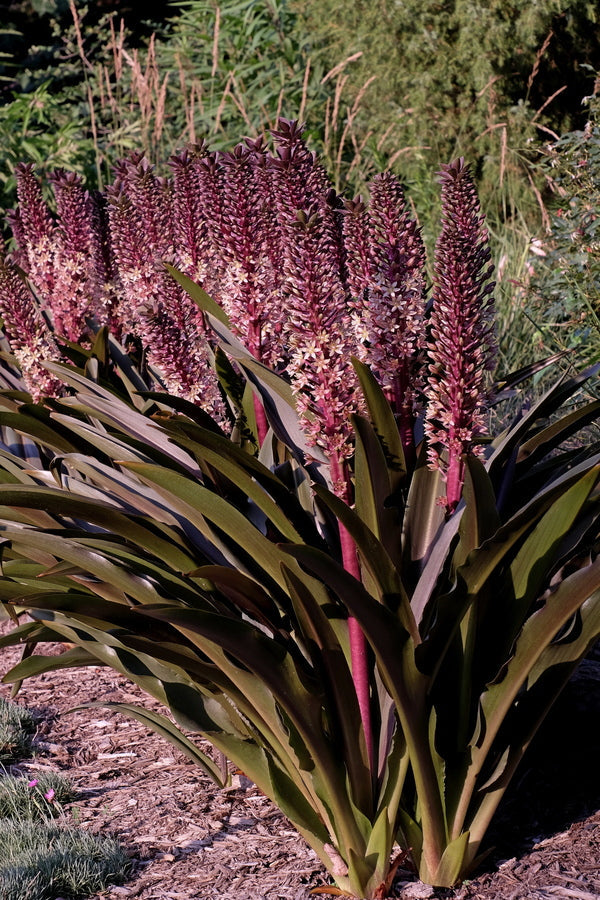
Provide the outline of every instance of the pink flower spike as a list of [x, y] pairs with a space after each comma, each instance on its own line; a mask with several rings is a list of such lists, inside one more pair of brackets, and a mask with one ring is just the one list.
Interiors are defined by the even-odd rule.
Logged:
[[37, 786], [38, 782], [38, 780], [37, 779], [33, 779], [29, 781], [27, 786], [30, 788]]
[[481, 455], [478, 439], [485, 433], [488, 398], [487, 375], [495, 367], [496, 341], [493, 323], [493, 287], [488, 237], [474, 184], [469, 169], [462, 158], [442, 167], [440, 180], [442, 187], [442, 230], [436, 243], [432, 308], [428, 346], [427, 404], [425, 431], [429, 445], [429, 467], [440, 469], [446, 482], [447, 511], [452, 514], [461, 498], [466, 455]]
[[55, 793], [54, 789], [49, 789], [44, 795], [45, 799], [50, 802], [54, 799]]

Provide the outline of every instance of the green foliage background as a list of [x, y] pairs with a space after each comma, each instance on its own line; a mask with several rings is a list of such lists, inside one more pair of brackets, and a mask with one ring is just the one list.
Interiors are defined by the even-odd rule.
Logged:
[[600, 310], [598, 300], [600, 288], [600, 133], [598, 101], [594, 99], [591, 105], [589, 119], [584, 128], [569, 132], [547, 147], [540, 167], [553, 193], [550, 209], [550, 229], [543, 239], [536, 241], [530, 262], [531, 272], [526, 286], [530, 314], [537, 323], [545, 344], [551, 348], [576, 352], [584, 359], [596, 362], [600, 359]]
[[[533, 3], [523, 0], [479, 2], [472, 0], [360, 0], [340, 5], [333, 0], [292, 0], [305, 27], [312, 37], [314, 50], [331, 61], [361, 50], [364, 55], [349, 74], [351, 90], [358, 92], [369, 75], [376, 75], [361, 103], [361, 126], [386, 157], [402, 147], [402, 170], [415, 180], [424, 163], [429, 171], [431, 166], [462, 154], [477, 164], [485, 193], [490, 194], [501, 163], [502, 133], [506, 128], [506, 152], [544, 137], [549, 129], [559, 132], [583, 123], [582, 96], [591, 93], [593, 79], [582, 64], [597, 61], [600, 38], [597, 4], [583, 0], [543, 0]], [[504, 159], [505, 176], [520, 168], [519, 156]], [[554, 92], [561, 92], [542, 109]]]

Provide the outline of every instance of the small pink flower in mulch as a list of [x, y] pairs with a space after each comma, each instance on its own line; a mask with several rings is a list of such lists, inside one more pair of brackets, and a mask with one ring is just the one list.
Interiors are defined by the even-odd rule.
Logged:
[[37, 779], [33, 779], [29, 781], [27, 786], [31, 788], [37, 786], [38, 782], [38, 780]]
[[55, 790], [51, 788], [44, 794], [45, 799], [51, 803], [54, 798], [55, 794]]

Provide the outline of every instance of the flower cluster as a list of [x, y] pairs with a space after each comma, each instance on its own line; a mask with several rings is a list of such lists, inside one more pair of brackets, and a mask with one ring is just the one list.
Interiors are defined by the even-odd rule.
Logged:
[[496, 346], [493, 322], [492, 271], [487, 233], [470, 172], [462, 158], [443, 167], [440, 177], [442, 188], [442, 229], [436, 245], [433, 302], [427, 351], [428, 356], [426, 432], [429, 442], [429, 464], [443, 471], [447, 484], [447, 503], [450, 511], [457, 505], [463, 480], [465, 453], [478, 453], [477, 440], [485, 431], [486, 379], [495, 362]]
[[[444, 167], [442, 174], [443, 225], [437, 245], [431, 310], [426, 306], [425, 253], [417, 223], [410, 215], [399, 180], [389, 172], [375, 177], [369, 185], [370, 199], [342, 200], [333, 190], [325, 171], [303, 140], [303, 127], [281, 118], [272, 133], [272, 150], [264, 139], [246, 140], [227, 153], [212, 152], [201, 142], [170, 158], [170, 177], [160, 178], [142, 154], [135, 153], [115, 166], [115, 181], [100, 197], [87, 194], [78, 176], [58, 171], [52, 180], [57, 216], [51, 215], [30, 165], [18, 167], [19, 208], [11, 217], [16, 246], [11, 259], [28, 271], [39, 305], [33, 301], [7, 261], [0, 272], [6, 328], [20, 360], [33, 372], [33, 361], [59, 356], [52, 333], [76, 341], [99, 325], [108, 324], [124, 342], [133, 334], [168, 388], [224, 419], [225, 411], [212, 365], [213, 339], [202, 312], [168, 274], [164, 262], [173, 263], [225, 308], [235, 333], [255, 357], [285, 375], [292, 384], [309, 441], [326, 452], [338, 471], [338, 493], [353, 449], [351, 415], [360, 410], [360, 393], [351, 360], [356, 355], [372, 368], [397, 415], [409, 468], [415, 460], [414, 418], [424, 404], [430, 464], [443, 470], [450, 509], [454, 507], [462, 483], [464, 454], [474, 452], [484, 427], [486, 373], [494, 364], [489, 248], [474, 186], [462, 159]], [[260, 440], [266, 434], [266, 420], [256, 408]]]
[[44, 311], [50, 320], [57, 335], [72, 341], [85, 340], [99, 316], [103, 320], [108, 302], [107, 293], [109, 289], [109, 263], [104, 252], [106, 237], [97, 200], [84, 189], [80, 175], [59, 170], [51, 177], [58, 217], [54, 221], [43, 198], [41, 188], [33, 173], [33, 166], [22, 164], [16, 168], [19, 209], [12, 217], [14, 233], [20, 244], [14, 261], [26, 269], [37, 292]]
[[22, 372], [26, 386], [35, 402], [45, 396], [58, 395], [61, 391], [62, 385], [41, 365], [45, 361], [55, 361], [60, 359], [60, 352], [30, 290], [11, 263], [4, 260], [0, 253], [0, 313], [11, 348]]
[[370, 203], [368, 208], [360, 196], [345, 203], [343, 227], [348, 282], [353, 296], [353, 322], [360, 358], [372, 368], [399, 419], [406, 455], [412, 462], [414, 409], [422, 383], [423, 352], [425, 344], [425, 250], [416, 221], [410, 218], [400, 183], [390, 172], [374, 177], [370, 185]]

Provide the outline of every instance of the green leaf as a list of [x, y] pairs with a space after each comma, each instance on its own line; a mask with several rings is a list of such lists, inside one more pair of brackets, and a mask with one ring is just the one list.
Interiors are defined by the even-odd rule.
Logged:
[[[233, 560], [238, 567], [247, 570], [252, 560], [277, 584], [282, 585], [280, 563], [283, 559], [280, 549], [266, 538], [235, 507], [219, 496], [191, 479], [162, 467], [140, 463], [124, 463], [123, 465], [154, 486], [160, 495], [167, 499], [172, 509], [182, 515], [216, 546], [222, 549], [226, 556], [231, 557], [236, 545], [243, 549], [248, 558], [247, 563], [240, 559]], [[208, 525], [209, 521], [232, 539], [231, 547], [225, 546]]]
[[469, 847], [469, 832], [465, 831], [446, 846], [440, 862], [435, 872], [428, 875], [420, 871], [420, 876], [429, 883], [443, 887], [448, 887], [454, 885], [464, 873], [464, 865]]
[[[412, 566], [419, 574], [424, 569], [430, 554], [437, 546], [438, 537], [445, 522], [445, 511], [438, 501], [446, 494], [440, 472], [430, 470], [425, 459], [425, 449], [421, 448], [418, 462], [412, 477], [406, 503], [404, 550], [403, 564], [406, 571]], [[413, 600], [413, 610], [417, 619], [421, 618]]]
[[301, 427], [292, 390], [289, 384], [249, 354], [240, 341], [220, 322], [209, 316], [209, 320], [225, 351], [240, 367], [264, 406], [266, 416], [277, 437], [302, 463], [307, 455], [318, 462], [327, 464], [328, 460], [318, 448], [308, 443], [306, 436]]
[[398, 554], [402, 539], [402, 517], [393, 494], [394, 488], [391, 483], [383, 449], [375, 432], [365, 420], [358, 416], [353, 416], [353, 422], [356, 439], [354, 462], [355, 508], [357, 515], [370, 529], [381, 542], [391, 556]]
[[577, 518], [581, 509], [600, 478], [600, 466], [597, 466], [585, 475], [559, 497], [539, 521], [532, 533], [522, 545], [511, 566], [511, 573], [517, 610], [526, 609], [530, 602], [536, 597], [554, 562], [557, 547], [562, 537], [569, 532]]
[[515, 545], [552, 506], [554, 502], [562, 497], [568, 490], [598, 464], [594, 458], [572, 469], [553, 482], [527, 502], [504, 524], [500, 527], [494, 535], [480, 547], [477, 553], [472, 555], [461, 568], [461, 573], [471, 594], [477, 594], [495, 569], [506, 556], [510, 554]]
[[[600, 602], [600, 558], [564, 579], [557, 588], [549, 593], [542, 606], [527, 619], [518, 638], [512, 655], [497, 681], [489, 686], [480, 699], [483, 719], [483, 730], [479, 745], [472, 748], [471, 762], [463, 783], [462, 795], [454, 825], [454, 830], [462, 830], [462, 822], [476, 786], [479, 773], [518, 694], [550, 643], [560, 630], [586, 601], [593, 599], [594, 604]], [[482, 821], [475, 816], [470, 825], [471, 834], [476, 847], [483, 836], [491, 812], [483, 806]], [[590, 628], [595, 629], [597, 622], [596, 617], [589, 617]], [[548, 662], [552, 663], [552, 655], [548, 655]]]
[[105, 528], [113, 534], [119, 534], [129, 541], [134, 543], [179, 571], [184, 571], [194, 567], [194, 559], [172, 542], [161, 537], [152, 529], [144, 525], [140, 516], [123, 513], [110, 504], [84, 499], [71, 492], [40, 487], [12, 486], [0, 485], [0, 505], [43, 510], [60, 518], [83, 519]]
[[299, 507], [296, 497], [288, 491], [279, 479], [256, 459], [237, 447], [228, 440], [192, 425], [183, 424], [181, 428], [185, 437], [180, 438], [180, 443], [201, 456], [202, 460], [224, 475], [244, 493], [269, 519], [285, 539], [295, 542], [303, 539], [292, 523], [292, 519], [301, 519], [306, 533], [308, 519]]
[[347, 530], [355, 542], [360, 555], [361, 565], [367, 568], [377, 587], [382, 603], [395, 612], [403, 626], [417, 644], [421, 640], [412, 612], [409, 600], [396, 567], [384, 547], [365, 523], [350, 507], [339, 498], [319, 485], [315, 485], [314, 490], [318, 497], [331, 509]]
[[164, 263], [165, 268], [178, 284], [180, 284], [202, 311], [209, 314], [215, 319], [229, 328], [230, 324], [229, 318], [225, 312], [200, 286], [178, 269], [168, 263]]
[[267, 762], [270, 782], [272, 789], [270, 796], [281, 810], [304, 835], [314, 848], [315, 840], [322, 846], [329, 842], [330, 838], [324, 825], [315, 811], [303, 794], [285, 772], [280, 769], [272, 759], [268, 758]]
[[571, 663], [571, 669], [583, 658], [592, 647], [600, 634], [600, 598], [595, 599], [593, 594], [581, 607], [579, 611], [580, 619], [580, 632], [577, 637], [553, 641], [543, 651], [538, 660], [529, 672], [526, 686], [528, 690], [532, 688], [540, 677], [549, 669], [555, 666], [564, 666]]
[[41, 444], [50, 448], [56, 452], [71, 452], [78, 449], [62, 436], [58, 430], [42, 419], [30, 414], [26, 414], [23, 412], [13, 413], [0, 410], [0, 427], [8, 427], [13, 429], [18, 433], [31, 437]]
[[[561, 377], [546, 393], [523, 414], [518, 417], [516, 422], [501, 435], [493, 441], [492, 446], [495, 450], [487, 463], [488, 470], [494, 482], [507, 477], [499, 472], [507, 463], [516, 448], [520, 446], [522, 440], [538, 421], [554, 413], [567, 400], [594, 374], [598, 367], [594, 367], [570, 379], [565, 376]], [[497, 492], [499, 496], [503, 490], [499, 488]]]
[[356, 372], [367, 406], [373, 428], [380, 442], [385, 457], [392, 495], [399, 490], [407, 473], [403, 447], [401, 438], [393, 412], [381, 387], [368, 367], [353, 356], [352, 364]]
[[303, 578], [282, 563], [282, 569], [288, 585], [299, 624], [303, 632], [306, 647], [328, 699], [325, 704], [332, 714], [328, 727], [348, 771], [349, 784], [353, 802], [360, 811], [370, 814], [373, 807], [372, 782], [365, 741], [361, 728], [361, 718], [348, 659], [325, 611]]
[[520, 445], [516, 463], [526, 459], [528, 465], [532, 465], [535, 461], [559, 445], [585, 426], [597, 420], [600, 410], [600, 401], [593, 401], [554, 422]]
[[[66, 650], [56, 656], [47, 656], [35, 655], [27, 657], [16, 664], [3, 676], [2, 681], [6, 683], [12, 683], [16, 681], [21, 681], [29, 677], [33, 677], [67, 668], [91, 666], [98, 666], [98, 659], [82, 647], [74, 647]], [[56, 640], [56, 634], [51, 639]]]
[[453, 565], [457, 568], [463, 564], [471, 551], [481, 546], [486, 540], [490, 539], [501, 525], [500, 518], [497, 511], [495, 495], [491, 481], [482, 462], [469, 454], [466, 459], [465, 474], [465, 482], [463, 488], [463, 496], [465, 503], [465, 508], [460, 519], [459, 530], [460, 540], [453, 557]]

